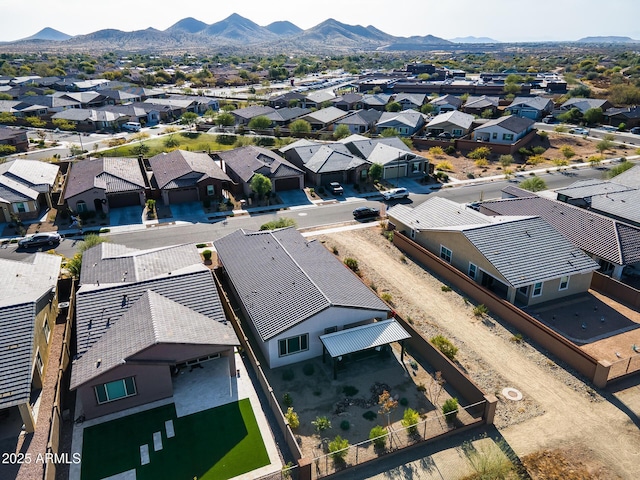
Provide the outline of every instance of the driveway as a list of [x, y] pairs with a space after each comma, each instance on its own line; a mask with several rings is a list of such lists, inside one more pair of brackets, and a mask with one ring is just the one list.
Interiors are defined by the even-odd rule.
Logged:
[[143, 210], [141, 206], [132, 206], [128, 207], [116, 208], [111, 209], [109, 213], [110, 225], [113, 226], [134, 225], [143, 223], [142, 218], [142, 212]]
[[185, 221], [193, 223], [203, 222], [207, 220], [207, 216], [203, 209], [202, 203], [198, 202], [187, 202], [183, 203], [177, 203], [169, 205], [172, 213], [172, 221]]
[[278, 195], [282, 201], [283, 204], [287, 206], [308, 206], [313, 204], [308, 198], [305, 192], [301, 190], [297, 189], [293, 190], [282, 191], [278, 192]]

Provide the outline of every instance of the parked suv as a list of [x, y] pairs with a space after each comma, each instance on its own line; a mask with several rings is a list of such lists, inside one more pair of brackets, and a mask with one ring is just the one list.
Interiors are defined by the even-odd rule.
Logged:
[[331, 182], [328, 187], [330, 192], [334, 194], [335, 195], [341, 195], [345, 192], [344, 191], [343, 187], [337, 182]]
[[60, 234], [54, 232], [52, 233], [42, 233], [38, 234], [22, 239], [18, 242], [18, 246], [22, 248], [26, 248], [44, 245], [48, 245], [50, 246], [59, 243], [61, 240]]
[[382, 193], [382, 195], [385, 200], [400, 199], [408, 198], [409, 194], [409, 191], [405, 188], [402, 187], [398, 188], [392, 189]]
[[370, 219], [374, 219], [379, 217], [380, 211], [376, 208], [365, 206], [354, 209], [352, 213], [355, 219], [359, 220]]

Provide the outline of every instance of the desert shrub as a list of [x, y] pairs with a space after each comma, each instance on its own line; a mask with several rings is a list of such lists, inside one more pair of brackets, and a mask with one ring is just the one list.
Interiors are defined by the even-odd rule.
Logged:
[[198, 243], [197, 245], [196, 243], [196, 248], [203, 248], [207, 246], [207, 244], [205, 243]]
[[436, 171], [435, 176], [437, 179], [443, 182], [447, 182], [449, 178], [448, 174], [445, 173], [440, 171]]
[[435, 169], [441, 171], [454, 171], [454, 167], [450, 161], [443, 160], [445, 161], [441, 161], [436, 164]]
[[445, 148], [445, 152], [449, 155], [454, 155], [456, 152], [456, 148], [452, 145], [450, 145]]
[[285, 405], [285, 406], [289, 407], [293, 404], [293, 400], [291, 395], [289, 395], [291, 394], [287, 392], [283, 394], [283, 402]]
[[271, 137], [256, 137], [255, 136], [254, 141], [257, 146], [267, 147], [274, 146], [275, 144], [275, 139]]
[[560, 133], [565, 133], [568, 131], [568, 127], [565, 125], [556, 125], [558, 126], [554, 127], [554, 131]]
[[530, 150], [525, 147], [522, 147], [518, 149], [518, 153], [523, 156], [526, 157], [527, 157], [533, 154]]
[[[478, 450], [472, 445], [467, 442], [463, 443], [462, 448], [466, 453], [468, 459], [475, 473], [465, 477], [465, 480], [502, 479], [523, 478], [515, 474], [515, 470], [514, 463], [509, 455], [505, 455], [504, 451], [510, 450], [507, 445], [500, 446], [502, 440], [496, 444], [492, 443], [488, 444], [483, 444]], [[565, 475], [555, 476], [544, 476], [545, 475], [536, 478], [562, 478], [565, 480], [569, 480], [570, 477]], [[570, 478], [589, 478], [590, 476], [586, 471], [582, 475]], [[562, 464], [562, 462], [558, 462], [558, 466]], [[554, 468], [558, 468], [554, 464]], [[514, 457], [515, 462], [518, 462]]]
[[544, 139], [548, 138], [548, 132], [544, 131], [539, 131], [538, 134], [541, 138], [546, 138]]
[[542, 146], [533, 146], [531, 150], [535, 155], [539, 155], [543, 154], [546, 150], [546, 148]]
[[320, 433], [331, 428], [332, 428], [331, 423], [331, 421], [325, 416], [317, 416], [315, 420], [311, 422], [317, 432]]
[[423, 393], [426, 392], [426, 387], [423, 383], [419, 383], [416, 388], [419, 392]]
[[313, 364], [312, 363], [308, 363], [303, 366], [303, 371], [304, 375], [308, 376], [312, 376], [314, 374], [315, 370], [315, 368]]
[[338, 435], [328, 444], [329, 452], [335, 463], [336, 462], [344, 462], [344, 459], [348, 453], [349, 443], [347, 439], [343, 439], [340, 435]]
[[207, 249], [202, 252], [203, 257], [205, 261], [210, 261], [212, 256], [212, 251]]
[[350, 420], [342, 420], [340, 424], [340, 428], [345, 431], [349, 430], [351, 425], [349, 421]]
[[568, 160], [564, 159], [554, 159], [552, 162], [554, 165], [558, 167], [563, 166], [568, 166], [569, 164]]
[[403, 419], [401, 420], [401, 424], [408, 429], [408, 433], [413, 435], [417, 433], [417, 425], [420, 419], [418, 412], [410, 408], [406, 408], [404, 412]]
[[292, 226], [296, 226], [296, 220], [291, 218], [285, 217], [280, 217], [282, 218], [265, 223], [260, 226], [260, 231], [269, 230], [273, 230]]
[[429, 340], [448, 358], [454, 362], [458, 350], [449, 339], [441, 335], [437, 335]]
[[476, 160], [479, 159], [485, 159], [490, 156], [491, 152], [490, 147], [486, 147], [482, 146], [484, 147], [479, 147], [475, 149], [468, 154], [468, 158]]
[[429, 154], [436, 156], [441, 155], [442, 155], [445, 153], [442, 147], [440, 146], [434, 146], [428, 149]]
[[633, 163], [628, 161], [626, 159], [623, 162], [611, 168], [607, 174], [607, 178], [612, 178], [620, 174], [633, 167], [634, 165]]
[[344, 264], [350, 269], [354, 272], [356, 273], [359, 271], [359, 267], [358, 262], [355, 258], [350, 257], [346, 257], [343, 261]]
[[226, 135], [222, 134], [224, 135], [218, 135], [216, 138], [216, 142], [222, 145], [234, 145], [236, 141], [236, 136], [234, 135]]
[[534, 177], [525, 180], [520, 183], [519, 187], [525, 190], [535, 192], [547, 189], [546, 182], [542, 178], [538, 177]]
[[599, 165], [600, 165], [605, 156], [601, 155], [593, 155], [588, 158], [588, 161], [592, 167]]
[[385, 292], [380, 295], [380, 298], [387, 303], [391, 304], [392, 302], [392, 296], [390, 293], [386, 292]]
[[521, 343], [523, 340], [523, 335], [520, 333], [516, 333], [511, 337], [511, 341], [515, 343]]
[[375, 448], [381, 449], [385, 448], [386, 444], [387, 436], [387, 431], [383, 426], [377, 425], [370, 430], [369, 437], [370, 440], [373, 440], [373, 444]]
[[482, 158], [475, 160], [474, 163], [477, 167], [487, 167], [488, 165], [488, 160], [485, 158]]
[[297, 429], [300, 425], [300, 421], [298, 415], [293, 409], [293, 407], [289, 406], [286, 413], [285, 412], [285, 417], [291, 428], [292, 429]]
[[500, 165], [503, 167], [507, 167], [511, 165], [512, 164], [514, 160], [513, 156], [508, 154], [503, 154], [505, 155], [500, 155], [499, 160]]
[[453, 290], [452, 289], [450, 286], [446, 285], [441, 285], [441, 291], [445, 292], [449, 292]]
[[458, 412], [458, 407], [459, 407], [457, 398], [453, 398], [447, 399], [444, 403], [442, 407], [442, 412], [445, 416], [447, 421], [450, 422], [454, 421], [457, 416]]
[[294, 379], [294, 373], [292, 369], [285, 369], [282, 373], [282, 379], [285, 381], [290, 381]]
[[391, 242], [393, 242], [394, 232], [393, 230], [384, 230], [382, 233], [384, 237]]
[[358, 392], [359, 391], [355, 386], [347, 385], [342, 388], [342, 390], [343, 394], [350, 397], [355, 396]]
[[533, 166], [538, 165], [544, 162], [545, 162], [545, 158], [540, 155], [532, 155], [527, 159], [526, 163]]
[[488, 314], [489, 310], [484, 304], [480, 304], [475, 307], [474, 306], [473, 312], [474, 316], [479, 317]]
[[362, 416], [367, 420], [372, 421], [377, 417], [377, 413], [374, 412], [369, 410], [369, 411], [364, 412]]

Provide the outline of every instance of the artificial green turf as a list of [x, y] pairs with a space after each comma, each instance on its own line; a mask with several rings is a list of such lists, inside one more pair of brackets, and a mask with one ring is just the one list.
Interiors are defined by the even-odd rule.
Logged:
[[[163, 479], [180, 480], [192, 480], [196, 478], [206, 480], [216, 480], [230, 478], [268, 464], [269, 459], [248, 398], [177, 419], [173, 404], [129, 416], [85, 429], [84, 434], [82, 458], [82, 480], [99, 479], [136, 468], [137, 480], [159, 480]], [[140, 466], [140, 453], [139, 446], [149, 444], [150, 464]], [[157, 452], [153, 448], [153, 432], [162, 432], [163, 449]], [[166, 438], [164, 422], [170, 419], [174, 422], [175, 438]]]

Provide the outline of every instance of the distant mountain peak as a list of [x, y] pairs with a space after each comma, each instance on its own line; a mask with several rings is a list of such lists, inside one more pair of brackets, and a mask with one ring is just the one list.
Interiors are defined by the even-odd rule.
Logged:
[[474, 44], [495, 43], [501, 43], [494, 39], [487, 37], [483, 37], [467, 36], [465, 37], [457, 37], [448, 40], [454, 43], [467, 44]]
[[640, 43], [640, 40], [636, 40], [629, 37], [623, 36], [590, 36], [579, 39], [575, 42], [580, 43]]
[[72, 36], [49, 27], [46, 27], [41, 30], [35, 34], [21, 40], [38, 40], [59, 41], [63, 41], [67, 40], [72, 37]]
[[276, 21], [266, 26], [265, 28], [275, 34], [281, 36], [288, 36], [293, 35], [299, 33], [303, 31], [301, 28], [292, 23], [288, 21]]
[[193, 34], [202, 31], [209, 25], [192, 17], [187, 17], [177, 22], [164, 31], [168, 33], [180, 32], [189, 33]]

